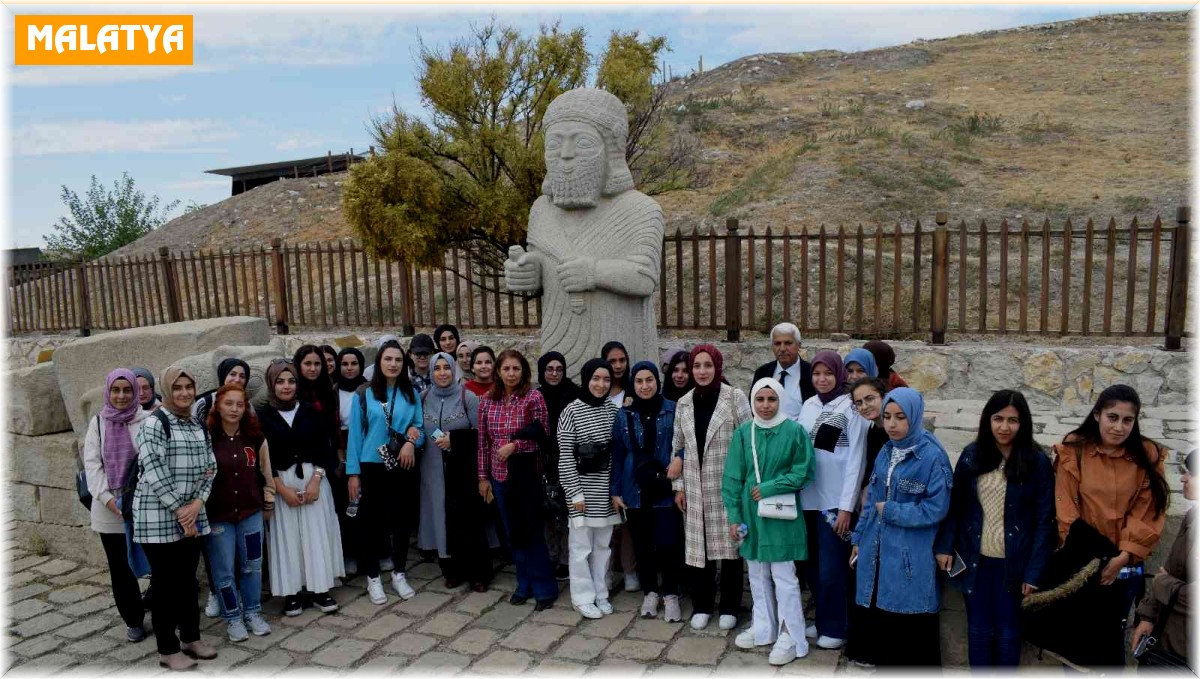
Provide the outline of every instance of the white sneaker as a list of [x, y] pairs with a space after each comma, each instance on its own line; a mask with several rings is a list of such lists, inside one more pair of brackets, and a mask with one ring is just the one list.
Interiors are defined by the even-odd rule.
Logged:
[[700, 630], [705, 629], [708, 625], [711, 618], [711, 614], [695, 613], [691, 619], [690, 624], [693, 629]]
[[815, 623], [807, 626], [805, 632], [806, 638], [812, 639], [816, 639], [818, 636], [818, 631]]
[[644, 618], [656, 618], [659, 604], [659, 595], [653, 592], [647, 592], [644, 596], [640, 614]]
[[664, 620], [667, 622], [682, 622], [682, 614], [678, 595], [667, 595], [664, 599]]
[[399, 597], [404, 600], [412, 599], [416, 594], [415, 590], [408, 584], [404, 573], [393, 571], [392, 576], [392, 582], [393, 588]]
[[640, 581], [636, 573], [626, 573], [624, 576], [624, 590], [627, 592], [633, 592], [640, 591], [641, 589]]
[[608, 599], [596, 599], [595, 605], [603, 614], [607, 615], [611, 615], [614, 611], [613, 607]]
[[719, 627], [723, 630], [730, 630], [735, 628], [737, 623], [737, 618], [733, 615], [721, 615], [719, 619]]
[[239, 642], [247, 640], [249, 636], [245, 625], [241, 617], [227, 622], [227, 635], [231, 642]]
[[393, 571], [395, 567], [394, 564], [393, 559], [389, 557], [380, 560], [379, 565], [381, 571]]
[[370, 600], [373, 604], [380, 605], [385, 604], [387, 600], [380, 577], [372, 577], [368, 576], [366, 589]]
[[584, 617], [590, 619], [599, 619], [603, 617], [602, 611], [594, 604], [574, 605], [573, 607]]
[[245, 622], [251, 633], [257, 636], [265, 636], [271, 634], [271, 628], [258, 610], [245, 613]]
[[[799, 653], [799, 644], [792, 638], [788, 632], [784, 631], [778, 638], [773, 647], [769, 655], [769, 663], [774, 666], [786, 665], [794, 660], [798, 657], [802, 657]], [[807, 655], [807, 642], [804, 641], [805, 648], [804, 649], [804, 655]]]
[[215, 618], [219, 617], [221, 612], [219, 603], [214, 593], [209, 592], [204, 612], [207, 618]]
[[845, 644], [847, 640], [822, 635], [818, 637], [816, 644], [820, 648], [830, 650], [834, 650], [842, 648]]
[[753, 626], [744, 630], [735, 637], [734, 643], [739, 648], [747, 650], [751, 650], [758, 646], [762, 646], [771, 645], [772, 642], [767, 642], [760, 644], [756, 642], [756, 637]]

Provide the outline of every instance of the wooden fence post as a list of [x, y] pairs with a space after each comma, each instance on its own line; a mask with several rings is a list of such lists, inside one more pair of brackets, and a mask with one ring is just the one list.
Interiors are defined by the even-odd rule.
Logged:
[[936, 227], [934, 232], [931, 281], [932, 291], [931, 318], [931, 342], [935, 345], [944, 345], [948, 314], [948, 233], [946, 225], [948, 221], [948, 213], [938, 212], [935, 217]]
[[[411, 275], [408, 265], [403, 261], [398, 261], [401, 316], [400, 323], [402, 336], [412, 336], [415, 330], [413, 320], [414, 305], [413, 300], [413, 291], [411, 283]], [[468, 288], [468, 295], [472, 293]]]
[[1181, 340], [1186, 328], [1187, 297], [1189, 276], [1190, 240], [1190, 206], [1180, 206], [1177, 211], [1177, 226], [1172, 240], [1171, 271], [1169, 287], [1165, 347], [1167, 351], [1181, 351]]
[[280, 336], [289, 334], [288, 320], [289, 316], [285, 266], [282, 251], [282, 239], [277, 237], [272, 239], [272, 259], [274, 274], [273, 278], [276, 303], [276, 331]]
[[173, 323], [183, 321], [182, 302], [176, 270], [175, 262], [170, 256], [169, 248], [162, 245], [159, 249], [160, 270], [165, 284], [169, 321]]
[[78, 262], [77, 295], [79, 314], [79, 337], [86, 337], [90, 336], [92, 322], [91, 317], [90, 298], [86, 275], [86, 259], [80, 255]]
[[740, 341], [741, 318], [740, 313], [741, 279], [741, 243], [738, 233], [739, 224], [737, 219], [731, 217], [726, 220], [727, 233], [725, 239], [725, 298], [727, 341], [732, 342]]

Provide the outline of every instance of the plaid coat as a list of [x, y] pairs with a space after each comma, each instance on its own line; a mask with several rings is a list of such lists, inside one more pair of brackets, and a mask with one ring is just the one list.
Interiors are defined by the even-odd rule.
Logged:
[[699, 461], [699, 448], [695, 434], [694, 389], [681, 397], [677, 402], [672, 450], [684, 450], [683, 478], [672, 483], [674, 488], [685, 492], [687, 507], [685, 514], [685, 561], [689, 566], [703, 567], [706, 560], [739, 559], [738, 550], [728, 534], [729, 522], [722, 498], [722, 486], [726, 456], [735, 428], [753, 418], [747, 395], [738, 389], [722, 383], [715, 410], [708, 426], [702, 466]]
[[[134, 541], [140, 543], [171, 543], [184, 538], [183, 530], [173, 512], [195, 498], [206, 502], [211, 492], [216, 472], [216, 461], [213, 451], [201, 425], [192, 418], [183, 419], [170, 412], [164, 410], [172, 428], [169, 441], [158, 419], [152, 416], [145, 419], [135, 439], [139, 452], [138, 463], [141, 467], [141, 475], [135, 491], [133, 507]], [[203, 503], [195, 520], [198, 535], [207, 535], [210, 531], [205, 507]]]

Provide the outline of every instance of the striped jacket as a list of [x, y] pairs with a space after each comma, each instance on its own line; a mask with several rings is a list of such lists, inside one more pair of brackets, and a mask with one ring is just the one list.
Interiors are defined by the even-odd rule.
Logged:
[[606, 399], [601, 406], [593, 406], [577, 399], [564, 408], [560, 417], [558, 430], [559, 458], [558, 463], [559, 479], [569, 503], [585, 502], [585, 512], [580, 512], [570, 505], [569, 510], [570, 525], [576, 527], [600, 527], [620, 523], [612, 504], [610, 491], [611, 459], [602, 471], [589, 474], [579, 474], [574, 454], [576, 445], [586, 443], [606, 443], [612, 440], [612, 424], [618, 409], [611, 401]]
[[[202, 426], [192, 418], [183, 419], [164, 409], [171, 428], [169, 441], [158, 417], [146, 417], [134, 441], [139, 451], [138, 461], [141, 471], [133, 502], [134, 541], [141, 543], [169, 543], [184, 538], [183, 530], [175, 516], [175, 511], [192, 500], [199, 499], [206, 502], [211, 492], [216, 472], [216, 460]], [[199, 536], [210, 533], [206, 511], [202, 504], [197, 517], [196, 526]]]

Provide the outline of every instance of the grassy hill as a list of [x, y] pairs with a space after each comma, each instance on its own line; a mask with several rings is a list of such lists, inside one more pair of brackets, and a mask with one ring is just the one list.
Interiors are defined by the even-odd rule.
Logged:
[[[1188, 196], [1188, 14], [1184, 12], [1115, 15], [954, 37], [856, 53], [830, 51], [752, 55], [705, 73], [674, 81], [671, 102], [672, 118], [698, 136], [712, 183], [703, 189], [659, 196], [671, 227], [687, 230], [718, 225], [729, 215], [756, 227], [792, 228], [931, 220], [935, 211], [946, 210], [957, 220], [1042, 218], [1093, 217], [1100, 221], [1171, 214]], [[117, 254], [147, 253], [162, 245], [183, 248], [259, 243], [278, 235], [295, 242], [351, 235], [340, 211], [340, 176], [275, 182], [177, 219]]]

